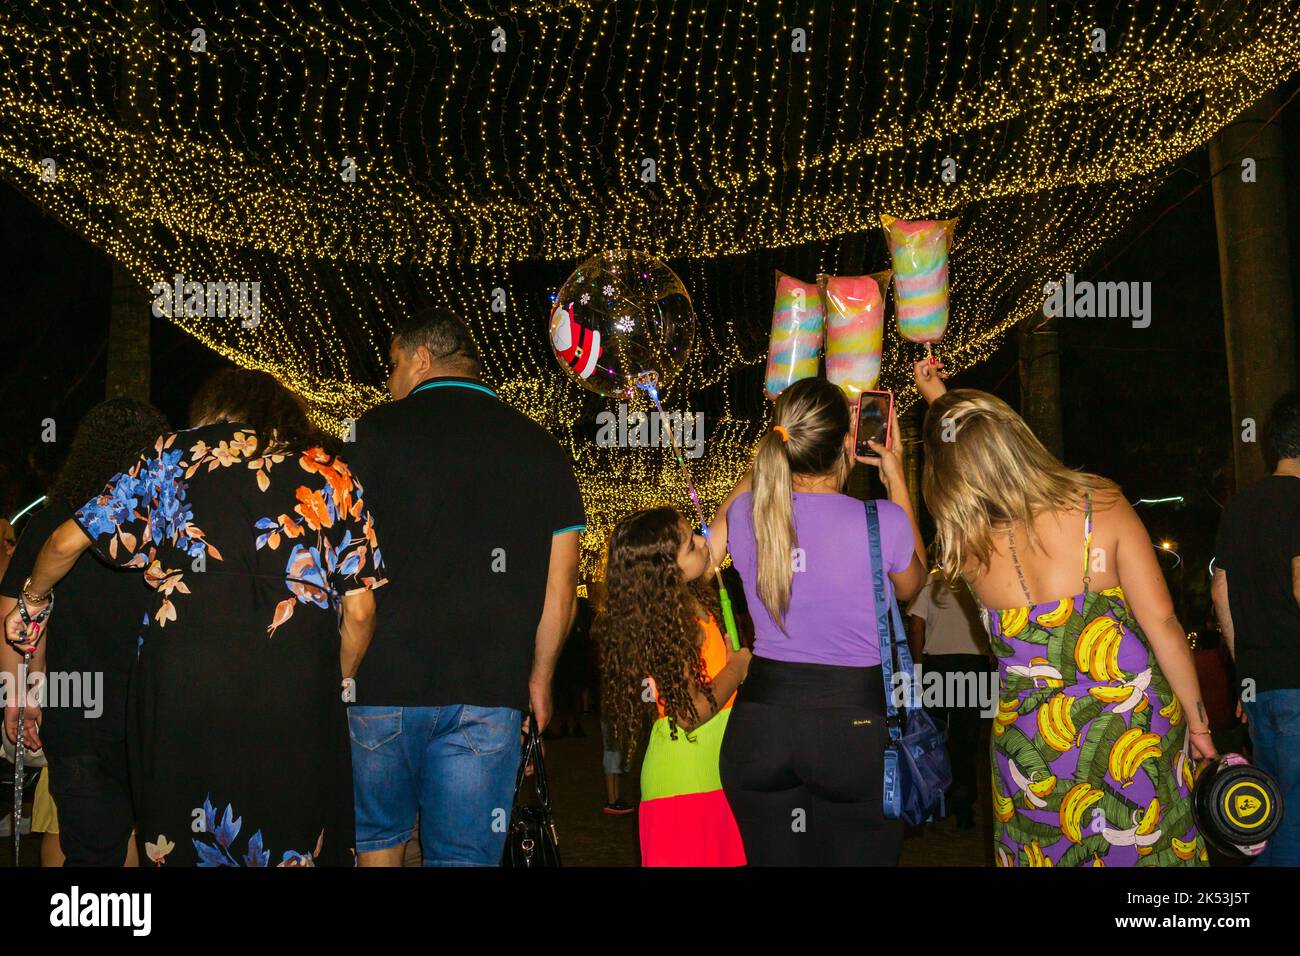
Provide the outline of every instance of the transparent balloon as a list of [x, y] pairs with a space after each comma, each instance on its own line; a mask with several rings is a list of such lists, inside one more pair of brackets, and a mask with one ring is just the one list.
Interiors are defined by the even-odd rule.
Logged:
[[637, 389], [652, 385], [662, 391], [685, 366], [695, 334], [695, 318], [689, 294], [678, 276], [661, 260], [644, 252], [611, 249], [588, 258], [570, 275], [554, 297], [548, 321], [548, 338], [557, 360], [575, 382], [600, 395], [630, 398]]

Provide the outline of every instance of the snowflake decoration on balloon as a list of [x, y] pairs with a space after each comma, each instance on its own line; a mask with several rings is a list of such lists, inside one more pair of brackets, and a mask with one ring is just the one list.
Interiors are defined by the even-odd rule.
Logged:
[[[678, 276], [662, 261], [648, 253], [622, 249], [601, 252], [584, 261], [557, 292], [547, 322], [547, 334], [555, 357], [570, 378], [591, 392], [628, 400], [648, 382], [665, 389], [686, 363], [694, 337], [695, 318], [688, 292]], [[591, 288], [603, 289], [604, 298], [581, 290], [585, 276]]]

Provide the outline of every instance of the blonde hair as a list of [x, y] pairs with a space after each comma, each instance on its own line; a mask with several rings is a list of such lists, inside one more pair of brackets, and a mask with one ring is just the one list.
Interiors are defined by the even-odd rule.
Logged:
[[954, 583], [972, 558], [982, 570], [990, 567], [993, 523], [1023, 522], [1033, 547], [1041, 544], [1034, 530], [1034, 519], [1042, 513], [1078, 509], [1086, 493], [1120, 494], [1119, 486], [1106, 478], [1066, 467], [1044, 447], [1017, 412], [996, 396], [972, 389], [954, 389], [939, 397], [929, 408], [922, 427], [925, 452], [923, 497], [936, 525], [937, 555], [948, 579]]
[[842, 443], [850, 428], [849, 406], [841, 389], [823, 379], [809, 378], [793, 383], [780, 394], [775, 403], [773, 426], [758, 443], [753, 470], [752, 506], [757, 556], [757, 594], [776, 623], [783, 628], [789, 605], [793, 573], [793, 550], [798, 543], [793, 518], [793, 475], [833, 475], [842, 488], [853, 464]]

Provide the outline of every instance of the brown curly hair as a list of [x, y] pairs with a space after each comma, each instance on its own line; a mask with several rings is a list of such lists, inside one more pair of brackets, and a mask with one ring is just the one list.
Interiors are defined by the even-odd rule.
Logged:
[[700, 610], [717, 613], [717, 599], [707, 581], [707, 575], [694, 582], [684, 582], [676, 556], [692, 531], [682, 514], [667, 506], [638, 511], [622, 519], [611, 533], [606, 561], [605, 598], [592, 627], [592, 637], [600, 649], [602, 677], [601, 706], [612, 736], [621, 744], [628, 758], [634, 751], [647, 719], [656, 714], [655, 700], [645, 700], [646, 677], [651, 678], [668, 717], [671, 736], [676, 740], [679, 721], [693, 727], [700, 721], [691, 691], [703, 692], [717, 709], [701, 653]]
[[223, 367], [212, 373], [197, 389], [192, 399], [189, 414], [191, 425], [209, 424], [224, 420], [248, 425], [254, 433], [267, 439], [267, 445], [278, 444], [282, 450], [296, 455], [317, 446], [336, 456], [342, 450], [336, 438], [320, 431], [309, 419], [303, 400], [266, 371], [229, 367]]

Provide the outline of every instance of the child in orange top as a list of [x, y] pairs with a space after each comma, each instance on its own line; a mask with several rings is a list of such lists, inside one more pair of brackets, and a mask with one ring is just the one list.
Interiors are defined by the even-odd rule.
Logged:
[[657, 713], [642, 767], [639, 818], [642, 864], [649, 866], [734, 866], [746, 863], [739, 832], [720, 784], [719, 753], [735, 691], [747, 673], [750, 651], [733, 651], [715, 620], [716, 598], [706, 580], [711, 558], [703, 536], [693, 534], [685, 519], [673, 508], [661, 507], [635, 513], [622, 520], [611, 534], [606, 572], [606, 603], [592, 629], [603, 647], [603, 693], [612, 732], [630, 754], [652, 703]]

